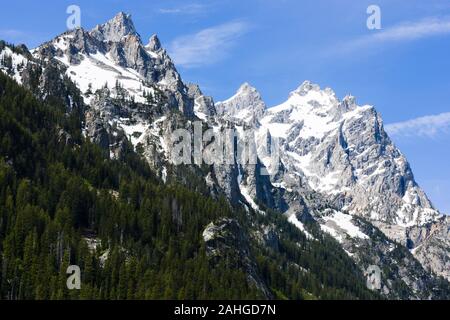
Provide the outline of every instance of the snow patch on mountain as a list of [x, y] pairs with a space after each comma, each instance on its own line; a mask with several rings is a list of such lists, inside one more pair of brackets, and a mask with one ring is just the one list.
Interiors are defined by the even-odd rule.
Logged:
[[7, 75], [11, 76], [14, 80], [20, 84], [22, 83], [22, 78], [21, 74], [29, 60], [22, 55], [14, 52], [9, 47], [5, 47], [0, 53], [0, 70]]
[[119, 118], [119, 120], [115, 123], [122, 128], [129, 139], [134, 146], [141, 142], [145, 132], [149, 128], [149, 124], [144, 121], [140, 122], [133, 123], [131, 119], [123, 118]]
[[261, 210], [257, 204], [255, 202], [250, 194], [248, 187], [245, 181], [243, 181], [242, 169], [239, 167], [238, 175], [237, 180], [239, 188], [241, 194], [244, 198], [246, 202], [250, 205], [252, 209], [259, 213], [264, 215], [266, 213], [265, 212]]
[[352, 221], [352, 216], [338, 211], [334, 211], [331, 215], [325, 216], [323, 217], [324, 223], [320, 225], [321, 229], [326, 232], [332, 236], [341, 243], [342, 243], [347, 236], [353, 238], [366, 239], [370, 238], [360, 230]]
[[71, 64], [66, 56], [54, 57], [67, 66], [66, 74], [76, 83], [83, 94], [86, 103], [90, 104], [90, 98], [86, 93], [89, 89], [93, 92], [104, 87], [113, 88], [118, 84], [124, 89], [134, 98], [136, 102], [145, 103], [146, 99], [143, 95], [144, 91], [154, 94], [153, 87], [145, 84], [145, 79], [134, 70], [130, 68], [124, 68], [116, 64], [111, 58], [109, 54], [104, 54], [100, 52], [93, 54], [83, 55], [80, 64]]
[[291, 214], [288, 219], [288, 221], [294, 225], [301, 231], [305, 234], [308, 239], [313, 240], [315, 239], [306, 229], [301, 221], [299, 221], [296, 215], [297, 214]]

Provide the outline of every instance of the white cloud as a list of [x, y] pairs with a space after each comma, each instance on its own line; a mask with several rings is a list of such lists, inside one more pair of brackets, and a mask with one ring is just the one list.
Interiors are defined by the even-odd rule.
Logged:
[[6, 37], [15, 39], [16, 38], [24, 36], [25, 33], [19, 30], [9, 29], [0, 29], [0, 37]]
[[383, 30], [380, 32], [373, 35], [372, 38], [377, 41], [389, 41], [408, 40], [412, 40], [426, 37], [436, 35], [450, 33], [450, 16], [445, 18], [428, 18], [415, 22], [408, 22]]
[[389, 124], [385, 126], [386, 131], [393, 137], [434, 137], [439, 134], [446, 133], [450, 133], [450, 112], [442, 113], [442, 114], [426, 116], [402, 122], [395, 123]]
[[245, 22], [239, 21], [235, 21], [202, 30], [194, 34], [178, 37], [169, 45], [169, 50], [176, 64], [185, 67], [196, 67], [215, 63], [227, 57], [231, 50], [235, 45], [237, 40], [248, 31], [248, 26]]
[[341, 51], [352, 51], [366, 48], [372, 46], [378, 46], [391, 43], [397, 43], [401, 41], [411, 41], [438, 35], [450, 34], [450, 17], [429, 17], [416, 21], [409, 21], [403, 22], [394, 26], [378, 30], [370, 31], [370, 34], [353, 40], [344, 42], [340, 44], [338, 49]]
[[191, 3], [189, 4], [183, 5], [178, 7], [166, 8], [162, 8], [158, 10], [159, 13], [164, 14], [183, 14], [188, 15], [197, 14], [205, 12], [208, 6], [204, 4], [196, 3]]

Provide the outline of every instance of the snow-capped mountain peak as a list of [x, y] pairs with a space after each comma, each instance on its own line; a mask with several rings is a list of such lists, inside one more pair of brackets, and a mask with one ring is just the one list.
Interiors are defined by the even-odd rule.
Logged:
[[350, 95], [346, 95], [342, 100], [342, 104], [341, 105], [344, 110], [345, 111], [349, 111], [354, 110], [357, 108], [357, 104], [356, 99], [354, 96]]
[[[232, 97], [224, 101], [217, 103], [222, 103], [226, 104], [234, 102], [236, 102], [234, 105], [237, 109], [242, 109], [252, 107], [243, 102], [249, 102], [251, 104], [262, 101], [261, 95], [260, 94], [256, 88], [252, 86], [247, 82], [246, 82], [244, 83], [243, 83]], [[243, 103], [237, 103], [237, 100], [241, 100], [242, 102]]]
[[321, 89], [320, 86], [309, 81], [304, 81], [300, 86], [289, 94], [288, 100], [285, 104], [300, 106], [308, 104], [314, 107], [336, 107], [339, 103], [339, 102], [334, 91], [329, 88]]
[[187, 91], [175, 66], [165, 50], [161, 48], [160, 42], [156, 35], [152, 36], [148, 45], [144, 46], [139, 35], [136, 31], [130, 15], [120, 12], [114, 18], [103, 24], [98, 25], [89, 32], [79, 28], [64, 33], [33, 51], [35, 58], [47, 60], [54, 58], [66, 66], [66, 73], [79, 87], [83, 94], [86, 103], [90, 104], [92, 94], [106, 86], [111, 89], [119, 86], [124, 89], [129, 99], [142, 103], [148, 102], [148, 94], [153, 94], [156, 88], [166, 94], [171, 104], [187, 115], [193, 112], [193, 103], [187, 96]]
[[216, 109], [218, 114], [228, 118], [232, 118], [249, 123], [259, 120], [266, 111], [266, 105], [257, 89], [246, 82], [240, 86], [235, 95], [224, 101], [216, 103]]
[[[408, 162], [392, 142], [384, 130], [382, 119], [371, 105], [357, 106], [355, 97], [348, 95], [341, 102], [331, 89], [323, 89], [307, 80], [300, 87], [291, 93], [287, 101], [268, 110], [267, 114], [261, 119], [262, 128], [267, 128], [273, 136], [283, 138], [283, 148], [282, 159], [287, 172], [291, 172], [293, 182], [295, 176], [303, 176], [309, 187], [336, 202], [338, 208], [356, 215], [361, 215], [376, 221], [404, 226], [421, 225], [437, 219], [440, 215], [432, 206], [425, 194], [415, 182]], [[296, 189], [300, 187], [290, 185], [289, 189]], [[276, 183], [286, 183], [285, 181], [276, 181]]]
[[259, 95], [259, 93], [255, 87], [251, 86], [248, 82], [244, 82], [239, 88], [237, 92], [237, 94], [255, 94]]
[[310, 91], [314, 91], [316, 92], [320, 91], [320, 86], [317, 84], [310, 82], [312, 81], [306, 80], [299, 86], [299, 87], [290, 93], [290, 96], [297, 94], [303, 96], [310, 92]]

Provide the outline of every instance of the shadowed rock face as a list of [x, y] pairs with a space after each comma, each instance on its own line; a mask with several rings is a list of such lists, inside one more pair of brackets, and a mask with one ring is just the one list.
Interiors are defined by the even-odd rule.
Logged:
[[147, 49], [154, 52], [159, 51], [161, 48], [161, 44], [159, 39], [156, 34], [155, 34], [150, 37], [149, 42], [146, 46]]

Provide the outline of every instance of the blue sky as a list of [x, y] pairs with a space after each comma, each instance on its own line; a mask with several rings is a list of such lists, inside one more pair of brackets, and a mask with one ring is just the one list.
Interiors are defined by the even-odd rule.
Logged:
[[[146, 39], [156, 32], [173, 57], [184, 80], [199, 83], [205, 93], [220, 101], [231, 96], [241, 83], [248, 81], [260, 91], [269, 106], [283, 102], [289, 93], [307, 79], [326, 87], [332, 87], [340, 98], [349, 93], [357, 97], [359, 104], [373, 104], [381, 114], [393, 139], [410, 161], [417, 180], [439, 210], [450, 213], [450, 28], [450, 2], [443, 0], [369, 0], [321, 0], [309, 1], [287, 0], [196, 0], [177, 0], [127, 1], [123, 0], [73, 1], [56, 0], [35, 2], [16, 0], [2, 4], [2, 18], [0, 22], [0, 38], [15, 43], [25, 42], [29, 47], [34, 47], [64, 31], [66, 27], [66, 8], [72, 4], [80, 5], [82, 26], [88, 29], [109, 19], [121, 10], [130, 13], [141, 36]], [[381, 30], [369, 30], [366, 25], [367, 7], [373, 3], [381, 8]]]

